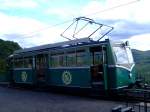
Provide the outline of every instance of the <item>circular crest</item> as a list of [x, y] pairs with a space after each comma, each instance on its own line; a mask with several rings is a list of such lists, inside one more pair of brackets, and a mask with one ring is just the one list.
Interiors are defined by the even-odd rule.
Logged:
[[25, 82], [27, 79], [27, 74], [24, 70], [21, 75], [22, 82], [23, 80]]
[[71, 84], [72, 80], [72, 76], [69, 71], [64, 71], [62, 75], [62, 79], [63, 83], [67, 85]]

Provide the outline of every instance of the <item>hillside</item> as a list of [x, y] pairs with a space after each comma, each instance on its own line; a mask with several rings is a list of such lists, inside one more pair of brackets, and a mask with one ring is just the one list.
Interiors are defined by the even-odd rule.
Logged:
[[137, 76], [141, 78], [142, 77], [145, 81], [145, 82], [150, 84], [150, 51], [141, 51], [133, 49], [132, 51], [133, 53], [134, 60], [136, 64], [136, 66]]
[[150, 50], [148, 51], [141, 51], [134, 49], [132, 49], [132, 54], [133, 52], [134, 61], [138, 64], [142, 64], [140, 63], [147, 64], [145, 63], [150, 64]]
[[6, 60], [9, 55], [13, 53], [14, 50], [21, 49], [21, 48], [18, 43], [11, 41], [5, 41], [1, 39], [0, 40], [0, 73], [1, 73], [5, 72], [6, 66]]

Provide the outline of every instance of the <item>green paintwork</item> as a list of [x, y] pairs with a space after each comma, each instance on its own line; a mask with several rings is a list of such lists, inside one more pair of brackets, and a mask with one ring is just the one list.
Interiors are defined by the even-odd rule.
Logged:
[[0, 82], [9, 82], [10, 80], [10, 74], [7, 72], [3, 73], [0, 73]]
[[[19, 83], [24, 83], [33, 84], [35, 81], [35, 76], [34, 75], [35, 73], [33, 69], [25, 69], [21, 68], [23, 69], [15, 69], [13, 72], [13, 76], [14, 82]], [[26, 73], [24, 76], [21, 74]]]
[[[60, 86], [75, 87], [90, 87], [91, 85], [91, 81], [90, 68], [84, 68], [80, 67], [82, 68], [67, 68], [53, 69], [49, 69], [49, 72], [47, 78], [48, 76], [48, 84], [51, 85]], [[63, 81], [63, 74], [65, 71], [70, 73], [72, 78], [71, 79], [71, 83], [69, 84], [65, 84]]]
[[107, 47], [106, 52], [107, 52], [106, 56], [107, 54], [107, 58], [106, 58], [108, 66], [109, 65], [114, 65], [115, 63], [115, 61], [114, 56], [115, 58], [114, 53], [111, 45], [111, 41], [107, 40], [109, 41]]
[[133, 68], [132, 71], [130, 71], [126, 69], [119, 67], [111, 67], [113, 68], [109, 68], [109, 80], [108, 78], [109, 82], [109, 88], [112, 89], [117, 89], [129, 86], [131, 84], [135, 83], [136, 79], [135, 78], [135, 73]]
[[[123, 67], [124, 68], [120, 67], [117, 67], [115, 57], [115, 55], [112, 48], [112, 43], [110, 40], [109, 43], [107, 47], [107, 66], [108, 64], [107, 72], [107, 76], [106, 80], [107, 78], [108, 89], [117, 89], [122, 88], [128, 86], [133, 83], [135, 83], [136, 79], [135, 78], [135, 70], [133, 66], [132, 70], [128, 70]], [[108, 67], [110, 66], [112, 65], [112, 67]], [[131, 78], [130, 76], [131, 74]]]
[[104, 64], [103, 67], [104, 71], [103, 69], [104, 73], [104, 84], [105, 90], [108, 90], [108, 83], [107, 70], [107, 64]]
[[[116, 83], [117, 87], [117, 88], [125, 86], [130, 86], [128, 85], [134, 82], [134, 78], [132, 73], [129, 71], [125, 69], [121, 68], [116, 68], [117, 82], [116, 80], [117, 85]], [[131, 76], [130, 77], [130, 75], [131, 75]]]

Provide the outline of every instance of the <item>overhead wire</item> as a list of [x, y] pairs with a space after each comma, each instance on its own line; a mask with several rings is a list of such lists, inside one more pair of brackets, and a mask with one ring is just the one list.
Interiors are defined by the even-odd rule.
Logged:
[[[121, 7], [129, 5], [140, 1], [141, 0], [134, 0], [129, 2], [121, 4], [120, 4], [116, 6], [111, 7], [106, 9], [101, 10], [87, 15], [83, 15], [86, 16], [90, 16], [94, 15], [108, 11]], [[47, 27], [34, 31], [27, 34], [22, 35], [22, 37], [32, 37], [35, 33], [38, 33], [47, 29], [49, 29], [62, 25], [72, 21], [72, 20], [73, 19], [69, 20], [53, 25], [51, 25]], [[32, 33], [33, 35], [31, 35]]]
[[[60, 23], [48, 26], [47, 27], [36, 30], [27, 34], [23, 34], [22, 37], [29, 37], [30, 38], [31, 37], [36, 33], [38, 33], [45, 30], [50, 29], [54, 27], [56, 27], [67, 23], [73, 20], [66, 20], [68, 21], [64, 21]], [[33, 34], [33, 35], [29, 35], [32, 34]]]
[[84, 16], [89, 16], [96, 15], [96, 14], [105, 12], [111, 10], [121, 7], [133, 4], [140, 1], [141, 0], [134, 0], [129, 2], [121, 4], [120, 4], [116, 6], [115, 6], [105, 9], [98, 11]]

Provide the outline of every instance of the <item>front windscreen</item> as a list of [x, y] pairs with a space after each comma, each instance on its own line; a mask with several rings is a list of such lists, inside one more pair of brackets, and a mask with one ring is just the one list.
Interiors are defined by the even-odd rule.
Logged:
[[119, 64], [130, 64], [130, 65], [134, 63], [132, 53], [130, 48], [125, 46], [120, 46], [122, 45], [118, 46], [114, 46], [113, 48], [115, 55], [116, 59], [116, 63]]
[[133, 56], [130, 48], [128, 47], [126, 47], [127, 54], [129, 62], [130, 63], [134, 63]]

